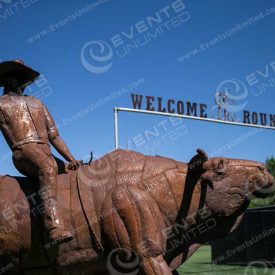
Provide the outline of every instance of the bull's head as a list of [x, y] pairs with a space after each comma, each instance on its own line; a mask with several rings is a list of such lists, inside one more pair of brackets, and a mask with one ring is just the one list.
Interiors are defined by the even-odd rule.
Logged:
[[189, 162], [188, 167], [189, 173], [197, 177], [199, 184], [204, 191], [204, 204], [215, 214], [221, 216], [229, 216], [246, 204], [256, 196], [264, 197], [269, 195], [274, 184], [274, 179], [268, 172], [266, 168], [262, 163], [251, 161], [234, 159], [218, 158], [214, 158], [208, 159], [206, 153], [200, 149], [197, 149], [198, 154]]

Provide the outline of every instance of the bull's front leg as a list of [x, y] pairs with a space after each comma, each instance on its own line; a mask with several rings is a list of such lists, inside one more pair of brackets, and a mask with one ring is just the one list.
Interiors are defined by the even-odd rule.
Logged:
[[[147, 192], [133, 186], [120, 186], [108, 196], [104, 203], [103, 208], [104, 217], [102, 221], [103, 227], [103, 233], [107, 242], [113, 250], [125, 249], [133, 251], [138, 256], [137, 267], [133, 274], [160, 275], [172, 275], [171, 269], [167, 264], [163, 257], [165, 253], [166, 245], [165, 226], [163, 217], [157, 205]], [[133, 272], [133, 265], [132, 268], [131, 272]], [[124, 267], [120, 266], [120, 269]]]
[[142, 273], [148, 275], [168, 275], [172, 274], [171, 270], [164, 259], [162, 255], [161, 255], [157, 257], [155, 257], [143, 258], [140, 265], [142, 270], [141, 274]]

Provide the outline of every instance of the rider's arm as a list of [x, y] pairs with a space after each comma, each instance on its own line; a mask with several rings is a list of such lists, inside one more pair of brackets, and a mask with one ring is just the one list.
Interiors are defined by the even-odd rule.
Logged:
[[49, 140], [50, 142], [60, 155], [65, 158], [69, 163], [70, 161], [69, 168], [70, 169], [74, 170], [75, 169], [79, 166], [79, 162], [75, 160], [73, 156], [70, 152], [64, 141], [61, 138], [59, 134], [53, 119], [51, 115], [45, 106], [44, 105], [44, 109], [46, 120]]
[[64, 142], [61, 138], [60, 136], [57, 136], [50, 140], [50, 142], [62, 157], [64, 157], [68, 162], [72, 162], [75, 161], [75, 160], [71, 153], [70, 153], [68, 148]]

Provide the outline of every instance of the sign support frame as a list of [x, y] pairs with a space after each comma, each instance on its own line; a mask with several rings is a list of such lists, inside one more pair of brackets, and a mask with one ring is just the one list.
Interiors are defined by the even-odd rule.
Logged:
[[114, 120], [115, 140], [115, 149], [119, 149], [119, 134], [118, 129], [119, 131], [118, 118], [118, 112], [120, 111], [125, 112], [138, 113], [155, 115], [164, 116], [178, 117], [179, 118], [190, 119], [209, 122], [216, 123], [231, 125], [249, 127], [254, 128], [258, 128], [270, 130], [275, 130], [275, 127], [259, 125], [257, 124], [249, 124], [238, 122], [221, 120], [217, 119], [201, 117], [197, 117], [185, 115], [182, 115], [174, 113], [161, 112], [144, 110], [140, 109], [136, 109], [119, 107], [115, 107], [114, 110]]

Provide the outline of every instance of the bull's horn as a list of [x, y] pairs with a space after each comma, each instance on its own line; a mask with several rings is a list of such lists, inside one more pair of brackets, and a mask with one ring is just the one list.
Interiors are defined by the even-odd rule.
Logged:
[[201, 149], [197, 149], [197, 155], [192, 158], [188, 164], [188, 171], [192, 173], [195, 173], [203, 170], [203, 165], [206, 161], [207, 163], [208, 158], [207, 154]]

